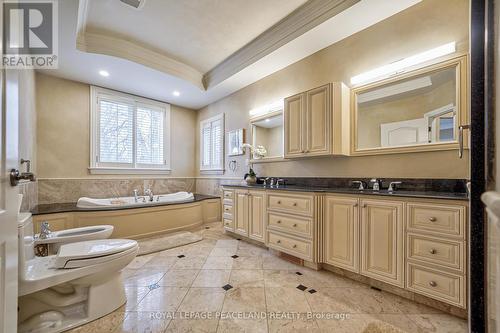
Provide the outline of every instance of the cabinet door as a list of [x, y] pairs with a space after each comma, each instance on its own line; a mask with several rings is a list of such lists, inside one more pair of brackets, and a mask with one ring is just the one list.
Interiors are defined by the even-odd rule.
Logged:
[[265, 191], [249, 191], [249, 237], [256, 240], [264, 242], [264, 237], [265, 233], [264, 229], [265, 223]]
[[303, 156], [305, 152], [304, 144], [303, 144], [305, 128], [304, 125], [305, 110], [304, 99], [304, 94], [299, 94], [285, 99], [284, 108], [284, 130], [285, 136], [284, 143], [285, 149], [284, 153], [285, 157], [296, 157]]
[[306, 143], [307, 141], [306, 150], [307, 155], [316, 156], [331, 154], [332, 137], [331, 136], [332, 126], [331, 122], [332, 112], [331, 84], [322, 86], [306, 92]]
[[350, 271], [359, 272], [359, 207], [357, 198], [346, 198], [330, 196], [326, 197], [325, 204], [326, 211], [324, 245], [325, 262], [329, 264], [337, 266]]
[[395, 285], [404, 287], [403, 273], [404, 265], [403, 228], [404, 224], [403, 217], [403, 202], [379, 200], [361, 200], [362, 209], [361, 216], [361, 274]]
[[249, 207], [248, 203], [249, 199], [248, 195], [248, 191], [244, 190], [237, 190], [235, 193], [235, 209], [236, 211], [234, 215], [235, 231], [237, 233], [248, 237], [248, 223]]

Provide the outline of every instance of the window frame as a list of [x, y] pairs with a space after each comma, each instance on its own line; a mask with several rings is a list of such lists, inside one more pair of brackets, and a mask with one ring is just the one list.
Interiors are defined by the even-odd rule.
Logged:
[[[90, 103], [91, 103], [90, 114], [90, 161], [89, 172], [92, 174], [171, 174], [171, 158], [170, 154], [171, 150], [170, 143], [171, 143], [170, 112], [170, 104], [164, 103], [149, 99], [96, 86], [91, 86]], [[133, 144], [132, 159], [132, 163], [119, 163], [99, 162], [100, 158], [100, 112], [99, 103], [102, 99], [114, 102], [122, 102], [133, 106], [133, 124], [132, 122], [133, 133], [132, 146]], [[152, 164], [142, 164], [137, 162], [137, 108], [141, 106], [146, 107], [156, 110], [161, 110], [164, 112], [163, 123], [163, 153], [164, 163], [160, 165]]]
[[[211, 175], [220, 175], [224, 174], [225, 168], [224, 169], [225, 161], [225, 117], [224, 113], [222, 113], [206, 119], [200, 121], [199, 126], [199, 133], [200, 137], [199, 141], [200, 147], [200, 156], [199, 154], [200, 162], [199, 160], [200, 172], [202, 174]], [[212, 123], [216, 121], [221, 121], [221, 132], [219, 138], [221, 141], [221, 151], [222, 149], [220, 160], [218, 165], [212, 164], [208, 167], [203, 166], [204, 146], [204, 142], [203, 129], [207, 123]]]

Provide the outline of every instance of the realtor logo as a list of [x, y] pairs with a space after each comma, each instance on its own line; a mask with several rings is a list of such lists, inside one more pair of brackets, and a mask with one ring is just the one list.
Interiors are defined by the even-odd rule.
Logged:
[[6, 68], [14, 68], [18, 69], [29, 68], [57, 68], [58, 33], [57, 24], [57, 1], [45, 0], [34, 0], [8, 1], [3, 2], [3, 43], [2, 47], [3, 51], [1, 67]]

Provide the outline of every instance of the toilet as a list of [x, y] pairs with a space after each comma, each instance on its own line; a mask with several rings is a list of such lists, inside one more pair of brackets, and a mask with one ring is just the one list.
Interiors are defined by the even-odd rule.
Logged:
[[34, 240], [33, 223], [30, 213], [20, 213], [18, 220], [19, 250], [19, 294], [18, 333], [52, 333], [61, 332], [81, 325], [104, 316], [122, 306], [126, 301], [125, 293], [120, 271], [129, 264], [136, 256], [138, 249], [137, 241], [124, 239], [99, 239], [87, 240], [61, 245], [57, 254], [44, 257], [34, 257]]

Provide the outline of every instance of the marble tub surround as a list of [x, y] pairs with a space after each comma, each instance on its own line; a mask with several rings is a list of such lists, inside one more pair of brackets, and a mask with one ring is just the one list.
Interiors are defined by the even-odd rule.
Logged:
[[19, 193], [23, 195], [21, 206], [21, 212], [26, 212], [30, 211], [35, 208], [38, 204], [38, 180], [33, 182], [23, 182], [18, 185]]
[[222, 186], [227, 185], [225, 186], [234, 185], [239, 185], [245, 181], [241, 178], [225, 178], [197, 177], [196, 180], [196, 192], [202, 194], [220, 196], [222, 195]]
[[[150, 203], [146, 206], [139, 205], [137, 206], [113, 206], [105, 207], [87, 208], [83, 208], [77, 207], [77, 202], [72, 202], [68, 203], [62, 202], [64, 203], [57, 203], [39, 204], [34, 207], [30, 212], [34, 215], [38, 215], [59, 213], [76, 212], [108, 211], [128, 209], [141, 209], [149, 207], [153, 207], [169, 205], [178, 205], [183, 203], [167, 203], [163, 202], [157, 203]], [[220, 199], [216, 196], [194, 194], [194, 200], [187, 202], [189, 203], [212, 199]]]
[[38, 179], [38, 204], [62, 203], [75, 202], [81, 197], [104, 198], [109, 197], [132, 196], [134, 189], [138, 189], [141, 195], [144, 188], [150, 188], [156, 194], [160, 194], [173, 193], [181, 191], [194, 192], [196, 183], [194, 178], [131, 178], [109, 179]]
[[[116, 311], [96, 321], [71, 331], [75, 333], [92, 332], [318, 332], [364, 332], [368, 328], [390, 327], [406, 333], [419, 332], [467, 332], [466, 321], [435, 309], [386, 292], [376, 291], [358, 282], [330, 272], [313, 270], [287, 262], [275, 256], [267, 249], [234, 239], [224, 234], [221, 223], [211, 223], [200, 227], [194, 232], [205, 238], [200, 242], [136, 258], [123, 272], [128, 302]], [[265, 313], [265, 317], [238, 318], [237, 313]], [[271, 316], [278, 313], [293, 313], [295, 317], [291, 318]], [[189, 317], [189, 313], [196, 315], [209, 315], [209, 318]], [[226, 317], [216, 316], [219, 311]], [[306, 314], [316, 314], [311, 319]]]

